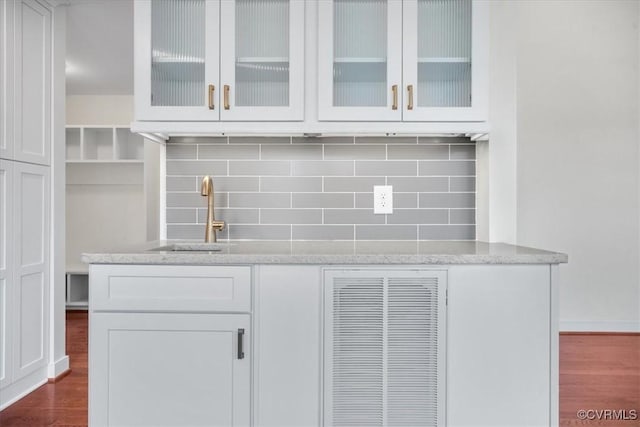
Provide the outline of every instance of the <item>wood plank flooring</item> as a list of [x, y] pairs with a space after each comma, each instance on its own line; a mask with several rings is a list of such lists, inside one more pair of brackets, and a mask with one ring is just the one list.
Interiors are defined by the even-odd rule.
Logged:
[[[619, 335], [599, 334], [562, 334], [560, 338], [560, 426], [620, 426], [631, 427], [640, 426], [640, 334]], [[87, 312], [67, 312], [67, 351], [70, 357], [72, 373], [55, 384], [47, 384], [0, 413], [0, 427], [37, 427], [46, 426], [69, 427], [87, 427], [87, 359], [88, 329]], [[622, 420], [604, 419], [606, 414], [600, 413], [600, 419], [579, 420], [577, 410], [593, 410], [589, 415], [593, 418], [598, 418], [596, 411], [611, 410], [626, 410], [629, 418], [633, 408], [639, 417], [635, 420]]]

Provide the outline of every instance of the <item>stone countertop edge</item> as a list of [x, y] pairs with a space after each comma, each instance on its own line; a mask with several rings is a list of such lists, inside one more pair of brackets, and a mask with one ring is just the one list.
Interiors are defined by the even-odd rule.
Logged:
[[158, 248], [176, 243], [192, 242], [186, 241], [155, 241], [133, 246], [129, 248], [82, 254], [82, 261], [87, 264], [137, 264], [160, 265], [220, 265], [243, 264], [283, 264], [348, 265], [359, 264], [404, 265], [507, 264], [551, 264], [568, 263], [567, 254], [501, 243], [490, 243], [478, 241], [242, 241], [220, 242], [225, 247], [220, 251], [213, 252], [201, 251], [165, 251]]

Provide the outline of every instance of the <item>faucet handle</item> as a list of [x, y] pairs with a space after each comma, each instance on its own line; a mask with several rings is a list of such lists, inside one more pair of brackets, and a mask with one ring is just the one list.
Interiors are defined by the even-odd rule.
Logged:
[[210, 225], [212, 229], [220, 231], [224, 229], [225, 225], [225, 222], [220, 220], [213, 220]]

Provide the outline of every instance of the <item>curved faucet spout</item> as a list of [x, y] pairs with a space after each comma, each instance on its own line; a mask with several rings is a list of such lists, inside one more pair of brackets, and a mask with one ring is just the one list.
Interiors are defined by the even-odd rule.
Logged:
[[201, 190], [201, 195], [207, 198], [207, 219], [205, 227], [205, 242], [217, 242], [216, 230], [223, 230], [225, 224], [224, 221], [219, 221], [215, 220], [214, 211], [214, 188], [212, 178], [209, 176], [204, 176], [202, 181]]

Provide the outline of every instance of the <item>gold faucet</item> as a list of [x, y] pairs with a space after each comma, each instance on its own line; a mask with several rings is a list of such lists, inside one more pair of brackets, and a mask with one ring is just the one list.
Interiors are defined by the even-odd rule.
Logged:
[[201, 187], [201, 195], [207, 197], [207, 218], [205, 232], [205, 242], [217, 242], [216, 230], [222, 230], [225, 225], [224, 221], [217, 221], [214, 217], [214, 191], [212, 178], [209, 176], [204, 176]]

